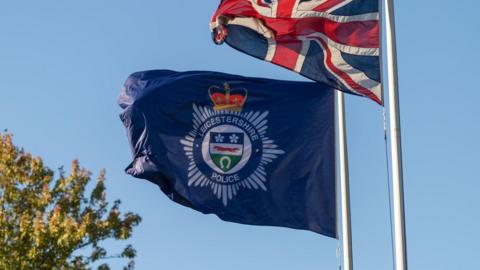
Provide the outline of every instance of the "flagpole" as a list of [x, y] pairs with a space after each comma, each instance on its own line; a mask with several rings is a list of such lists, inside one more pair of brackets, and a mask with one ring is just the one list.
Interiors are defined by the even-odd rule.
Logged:
[[386, 35], [388, 82], [389, 99], [390, 129], [391, 156], [392, 168], [392, 177], [394, 225], [395, 259], [396, 270], [408, 270], [407, 257], [404, 200], [402, 156], [400, 117], [398, 90], [397, 56], [396, 47], [395, 24], [393, 0], [386, 0]]
[[353, 270], [352, 250], [351, 229], [350, 193], [349, 182], [348, 154], [347, 150], [346, 131], [345, 108], [344, 93], [340, 91], [336, 91], [337, 111], [338, 136], [340, 171], [341, 207], [342, 229], [343, 253], [343, 260], [344, 270]]

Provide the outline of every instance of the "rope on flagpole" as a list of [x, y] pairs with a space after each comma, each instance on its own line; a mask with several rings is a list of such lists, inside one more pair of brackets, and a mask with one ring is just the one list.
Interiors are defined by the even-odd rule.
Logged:
[[390, 214], [389, 222], [390, 228], [391, 246], [392, 260], [393, 268], [391, 269], [395, 269], [395, 264], [394, 260], [395, 256], [394, 251], [394, 244], [393, 225], [392, 220], [393, 220], [391, 192], [390, 175], [389, 157], [388, 144], [388, 143], [387, 120], [385, 107], [383, 107], [383, 113], [384, 131], [385, 153], [386, 160], [387, 174], [388, 199], [389, 203], [389, 216]]
[[337, 264], [338, 266], [338, 270], [342, 270], [342, 267], [340, 257], [342, 252], [341, 249], [340, 245], [340, 241], [337, 242], [336, 254]]

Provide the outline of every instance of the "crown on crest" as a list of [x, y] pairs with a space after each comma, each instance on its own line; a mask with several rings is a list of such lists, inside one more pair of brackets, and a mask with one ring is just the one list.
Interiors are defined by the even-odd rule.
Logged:
[[224, 90], [216, 86], [211, 86], [209, 89], [209, 95], [214, 105], [214, 110], [227, 110], [241, 112], [244, 104], [245, 104], [247, 97], [247, 90], [242, 88], [236, 89], [231, 89], [229, 84], [226, 81], [224, 84]]

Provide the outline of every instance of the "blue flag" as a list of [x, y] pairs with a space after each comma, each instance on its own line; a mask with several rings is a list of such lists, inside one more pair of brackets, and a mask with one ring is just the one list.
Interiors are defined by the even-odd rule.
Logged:
[[166, 70], [154, 70], [135, 73], [128, 78], [119, 97], [119, 104], [124, 109], [121, 118], [126, 128], [133, 155], [133, 162], [127, 167], [126, 172], [136, 177], [146, 179], [158, 185], [171, 200], [206, 214], [214, 213], [223, 220], [245, 224], [279, 226], [313, 231], [331, 237], [337, 237], [336, 218], [335, 153], [334, 134], [334, 108], [333, 91], [323, 84], [308, 82], [294, 82], [255, 78], [205, 71], [177, 72]]

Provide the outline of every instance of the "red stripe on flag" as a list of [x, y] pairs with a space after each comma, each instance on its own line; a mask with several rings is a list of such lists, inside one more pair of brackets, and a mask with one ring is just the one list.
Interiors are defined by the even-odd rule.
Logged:
[[366, 48], [379, 48], [379, 26], [378, 21], [371, 20], [369, 21], [352, 22], [340, 23], [321, 18], [305, 18], [296, 22], [295, 26], [296, 34], [299, 35], [307, 35], [318, 32], [323, 33], [335, 42], [351, 46]]
[[342, 44], [364, 48], [379, 48], [379, 26], [378, 21], [374, 20], [366, 21], [360, 21], [341, 23], [323, 18], [313, 17], [308, 18], [300, 19], [286, 19], [264, 18], [266, 26], [275, 32], [277, 39], [295, 38], [299, 36], [306, 36], [315, 33], [322, 33], [335, 42]]
[[296, 0], [281, 0], [283, 1], [278, 1], [277, 8], [277, 14], [276, 14], [278, 18], [290, 18], [292, 14], [293, 8], [296, 2]]
[[295, 41], [278, 41], [275, 52], [274, 56], [271, 62], [289, 69], [294, 70], [295, 66], [296, 66], [297, 60], [302, 48], [302, 42], [297, 40]]

